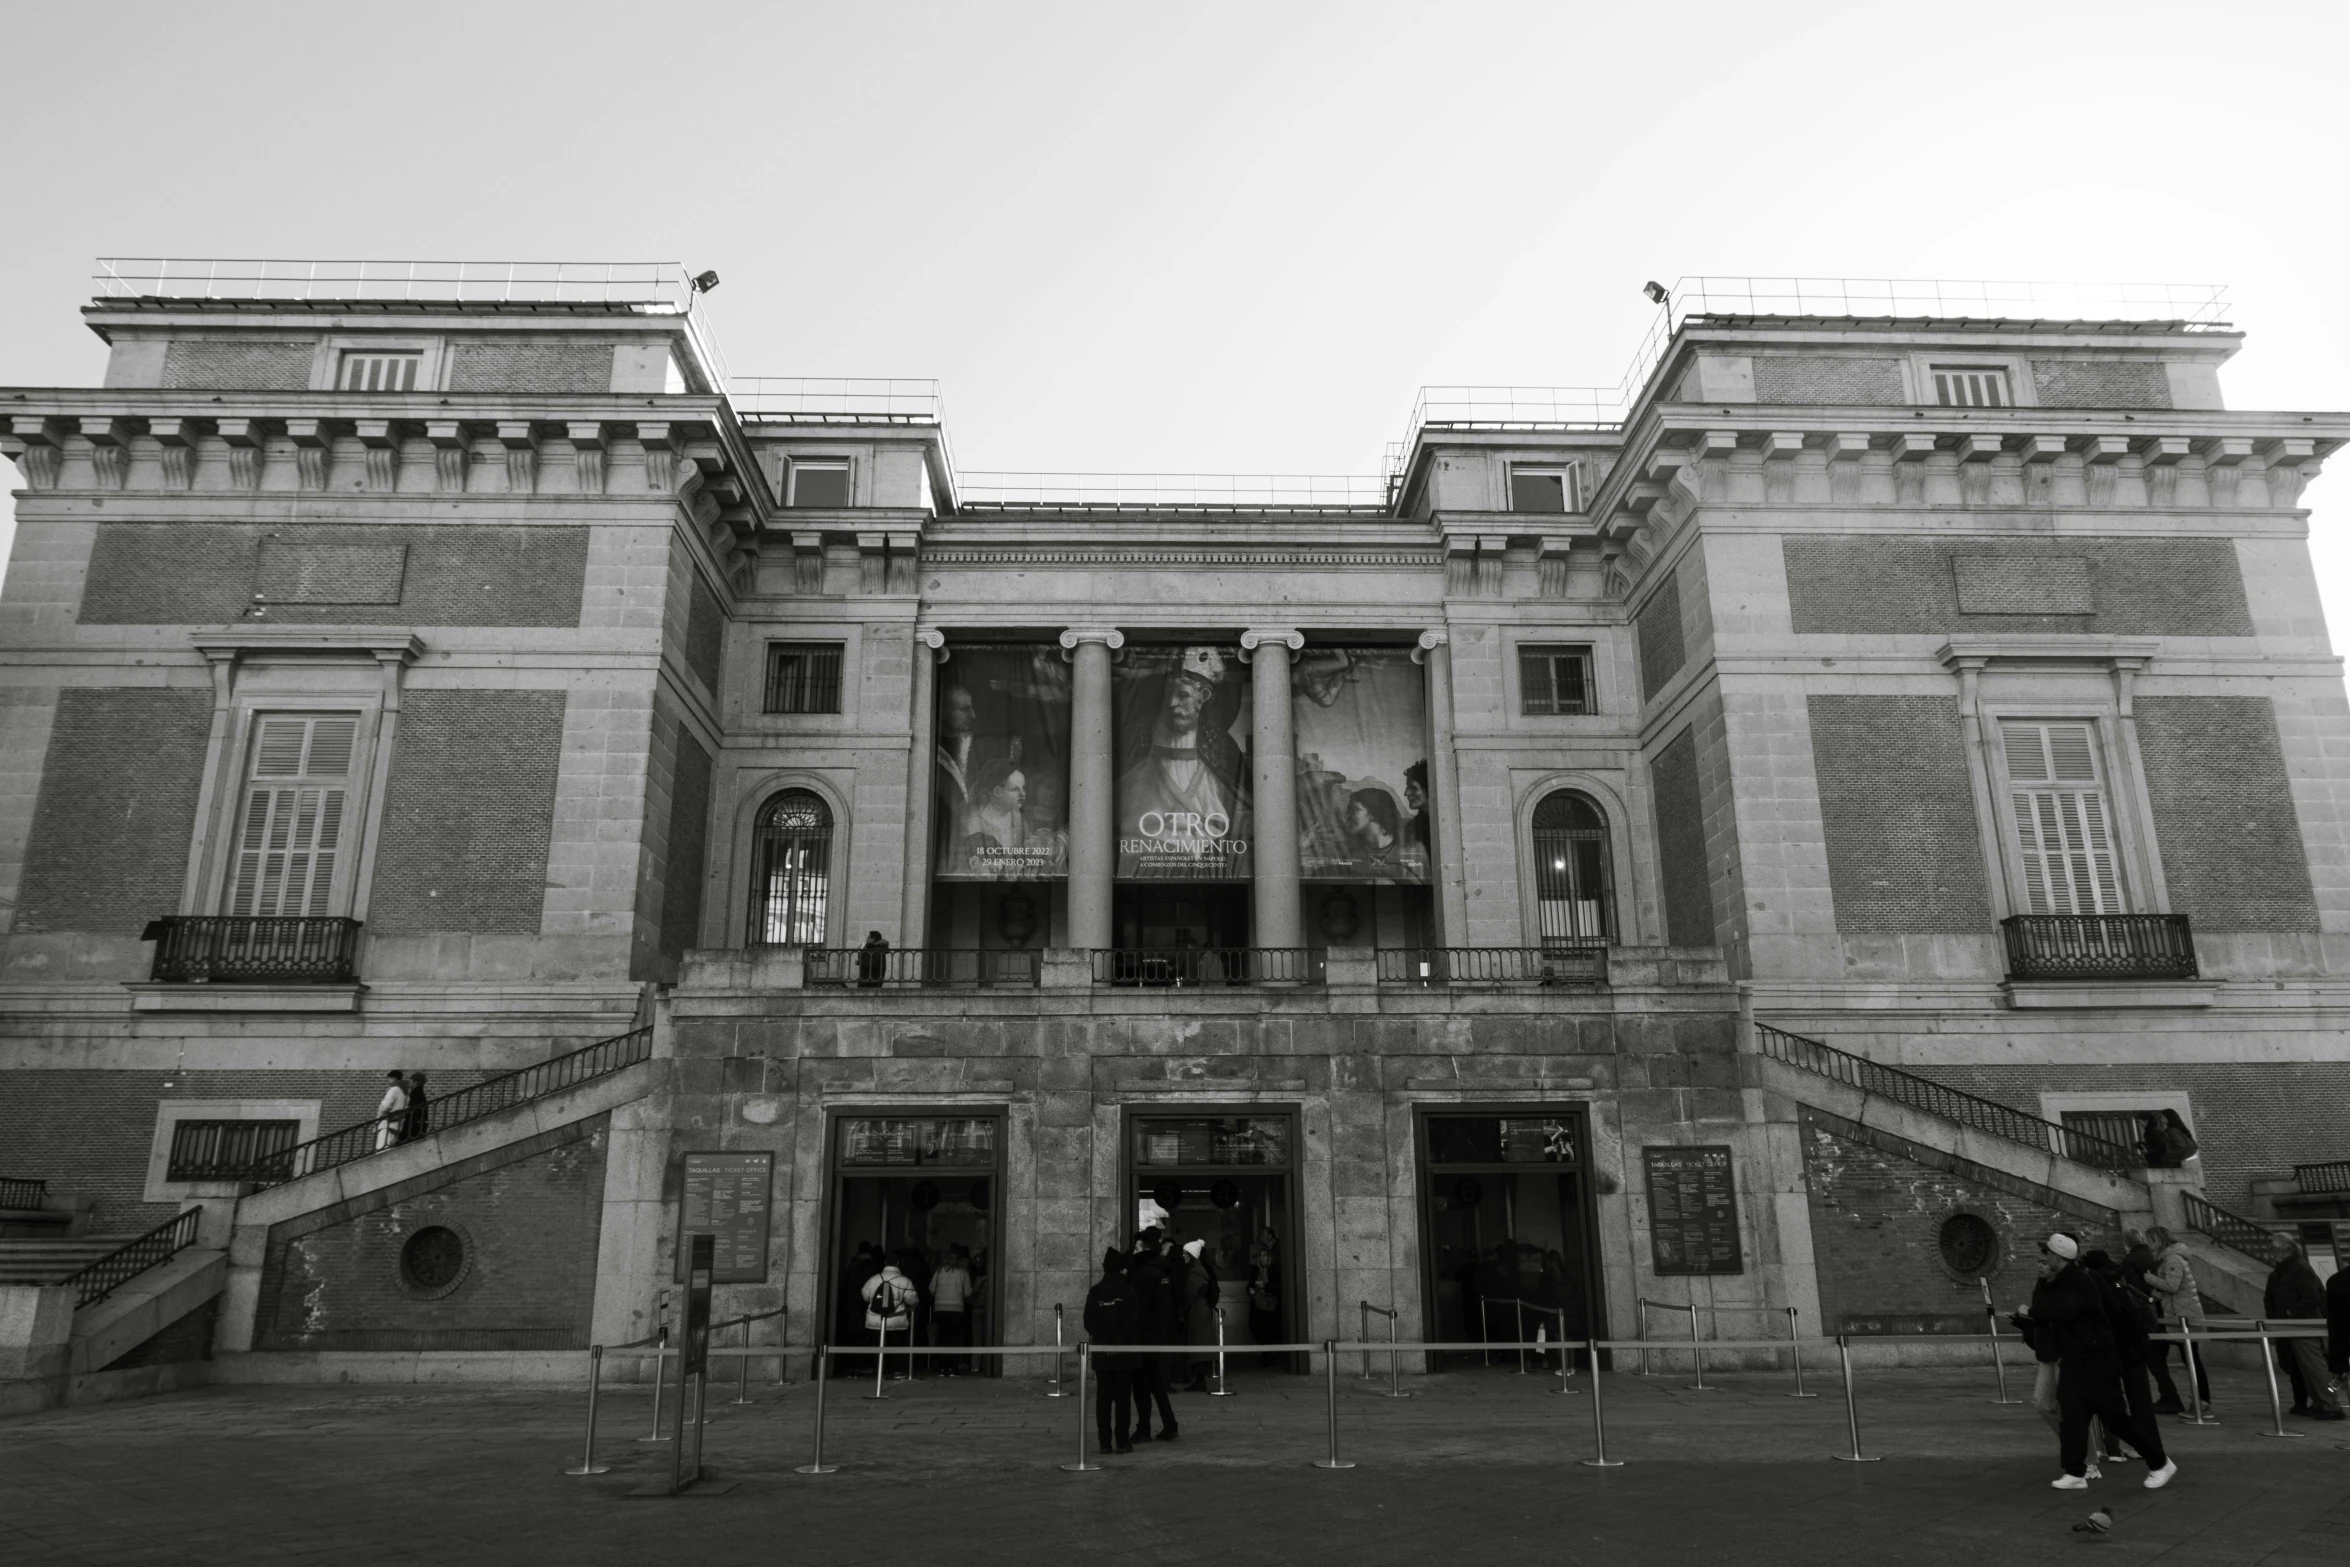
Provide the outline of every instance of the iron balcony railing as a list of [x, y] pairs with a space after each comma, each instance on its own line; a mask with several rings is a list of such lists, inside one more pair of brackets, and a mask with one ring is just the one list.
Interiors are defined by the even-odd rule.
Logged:
[[37, 1209], [44, 1205], [47, 1180], [35, 1178], [0, 1177], [0, 1209], [24, 1210]]
[[1380, 983], [1432, 988], [1450, 986], [1492, 986], [1587, 987], [1606, 983], [1608, 943], [1593, 941], [1538, 947], [1480, 947], [1381, 949], [1377, 953], [1377, 977]]
[[301, 1129], [298, 1120], [193, 1120], [176, 1122], [168, 1155], [165, 1178], [169, 1181], [212, 1181], [240, 1179], [241, 1172], [284, 1153], [296, 1144]]
[[2183, 1193], [2186, 1222], [2191, 1229], [2262, 1262], [2272, 1261], [2271, 1250], [2274, 1228], [2218, 1207], [2196, 1192]]
[[203, 1209], [191, 1207], [61, 1281], [74, 1289], [77, 1310], [102, 1299], [139, 1274], [168, 1260], [196, 1241]]
[[2097, 1135], [2050, 1122], [1998, 1102], [1757, 1022], [1754, 1027], [1760, 1053], [1857, 1089], [2038, 1151], [2053, 1152], [2072, 1161], [2110, 1172], [2132, 1173], [2143, 1167], [2142, 1151]]
[[1093, 983], [1135, 987], [1182, 988], [1260, 984], [1317, 984], [1325, 978], [1323, 954], [1314, 948], [1122, 948], [1092, 950]]
[[144, 935], [157, 943], [150, 978], [160, 982], [323, 984], [355, 982], [357, 945], [361, 921], [345, 918], [213, 916], [169, 916], [150, 922]]
[[263, 1154], [231, 1177], [264, 1185], [279, 1184], [334, 1168], [407, 1141], [451, 1130], [525, 1103], [555, 1095], [650, 1058], [653, 1029], [646, 1027], [563, 1054], [526, 1068], [496, 1076], [428, 1101], [420, 1123], [404, 1115], [388, 1126], [386, 1117], [372, 1117], [278, 1152]]
[[2296, 1188], [2303, 1194], [2350, 1192], [2350, 1159], [2310, 1164], [2298, 1164], [2294, 1166]]
[[806, 948], [804, 955], [803, 983], [805, 987], [865, 989], [1033, 987], [1038, 983], [1040, 954], [1024, 949], [906, 948]]
[[2137, 914], [2129, 915], [2020, 915], [2002, 920], [2010, 980], [2192, 979], [2199, 973], [2188, 918], [2183, 915]]

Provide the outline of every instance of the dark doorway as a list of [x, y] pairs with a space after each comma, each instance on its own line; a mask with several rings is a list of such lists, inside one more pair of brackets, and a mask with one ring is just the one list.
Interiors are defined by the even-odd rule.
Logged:
[[1139, 883], [1116, 886], [1113, 905], [1118, 947], [1125, 950], [1170, 951], [1184, 949], [1246, 948], [1249, 944], [1251, 886], [1245, 883], [1199, 883], [1165, 884]]
[[[1478, 1343], [1544, 1341], [1574, 1343], [1606, 1333], [1585, 1163], [1588, 1124], [1583, 1106], [1423, 1110], [1418, 1123], [1429, 1342]], [[1432, 1353], [1432, 1370], [1492, 1366], [1540, 1370], [1533, 1352], [1474, 1351]], [[1580, 1366], [1587, 1355], [1569, 1351]]]
[[[1230, 1368], [1304, 1369], [1298, 1356], [1259, 1354], [1255, 1344], [1298, 1342], [1303, 1323], [1296, 1209], [1297, 1113], [1251, 1107], [1243, 1110], [1172, 1113], [1128, 1112], [1125, 1158], [1129, 1199], [1127, 1239], [1154, 1224], [1168, 1232], [1175, 1247], [1199, 1239], [1216, 1277]], [[1213, 1344], [1212, 1317], [1194, 1314], [1188, 1341], [1208, 1346]]]
[[[886, 1261], [895, 1262], [918, 1293], [912, 1324], [913, 1343], [924, 1347], [998, 1343], [1002, 1114], [846, 1112], [832, 1119], [826, 1342], [846, 1345], [872, 1342], [864, 1321], [863, 1286]], [[871, 1374], [871, 1356], [835, 1356], [836, 1372]], [[1001, 1368], [993, 1356], [970, 1361], [967, 1370], [992, 1376]], [[946, 1363], [925, 1355], [916, 1364], [917, 1375], [946, 1370]], [[940, 1309], [942, 1293], [963, 1303], [963, 1321]], [[959, 1264], [967, 1283], [939, 1277]]]

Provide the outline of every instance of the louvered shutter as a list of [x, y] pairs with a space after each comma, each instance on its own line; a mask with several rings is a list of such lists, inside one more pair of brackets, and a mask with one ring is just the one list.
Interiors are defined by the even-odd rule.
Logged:
[[2016, 831], [2031, 914], [2106, 914], [2123, 912], [2109, 805], [2097, 768], [2094, 731], [2088, 724], [2007, 722], [2001, 725]]
[[227, 912], [238, 917], [330, 916], [348, 793], [348, 781], [357, 726], [355, 717], [272, 717], [258, 722]]

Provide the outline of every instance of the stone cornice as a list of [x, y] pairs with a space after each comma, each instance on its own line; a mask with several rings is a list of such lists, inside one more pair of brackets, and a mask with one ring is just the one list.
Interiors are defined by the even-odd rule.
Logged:
[[923, 550], [925, 565], [1009, 566], [1036, 565], [1168, 566], [1191, 567], [1242, 566], [1396, 566], [1431, 569], [1442, 563], [1443, 551], [1434, 547], [1362, 548], [1339, 546], [1228, 546], [1199, 548], [1128, 546], [943, 546], [933, 543]]
[[425, 652], [425, 643], [413, 632], [392, 628], [264, 623], [258, 621], [199, 629], [189, 634], [190, 644], [212, 662], [234, 661], [258, 655], [288, 654], [366, 655], [384, 663], [411, 664]]
[[2139, 668], [2152, 659], [2162, 646], [2160, 639], [2080, 635], [2044, 634], [2036, 635], [1952, 637], [1937, 652], [1936, 659], [1949, 669], [1982, 668], [1995, 663], [2044, 665], [2067, 664]]

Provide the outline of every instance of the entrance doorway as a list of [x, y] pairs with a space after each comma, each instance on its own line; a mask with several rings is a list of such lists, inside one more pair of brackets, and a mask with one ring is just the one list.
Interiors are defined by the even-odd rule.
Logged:
[[[1215, 1274], [1230, 1367], [1300, 1370], [1296, 1356], [1258, 1354], [1254, 1345], [1297, 1342], [1302, 1319], [1296, 1212], [1297, 1117], [1295, 1111], [1252, 1109], [1233, 1113], [1128, 1113], [1125, 1157], [1132, 1235], [1155, 1225], [1166, 1231], [1176, 1248], [1195, 1239], [1204, 1242], [1203, 1259]], [[1187, 1341], [1212, 1348], [1214, 1315], [1204, 1310], [1190, 1314]]]
[[[873, 1335], [864, 1325], [863, 1285], [888, 1261], [896, 1264], [918, 1293], [910, 1335], [916, 1347], [998, 1342], [1002, 1113], [874, 1114], [850, 1112], [832, 1118], [830, 1151], [831, 1195], [825, 1290], [827, 1343], [871, 1343]], [[871, 1374], [871, 1356], [834, 1356], [837, 1374]], [[955, 1368], [957, 1363], [927, 1356], [914, 1364], [917, 1375]], [[961, 1368], [996, 1375], [1000, 1365], [990, 1356]], [[949, 1307], [959, 1298], [963, 1308], [960, 1321]], [[906, 1342], [893, 1330], [891, 1344]]]
[[[1584, 1152], [1589, 1143], [1583, 1106], [1554, 1107], [1511, 1107], [1488, 1110], [1424, 1110], [1418, 1118], [1427, 1319], [1430, 1342], [1529, 1342], [1536, 1338], [1574, 1343], [1606, 1333]], [[1432, 1353], [1432, 1370], [1495, 1366], [1538, 1370], [1533, 1352], [1475, 1351]], [[1578, 1366], [1589, 1357], [1569, 1351]]]

